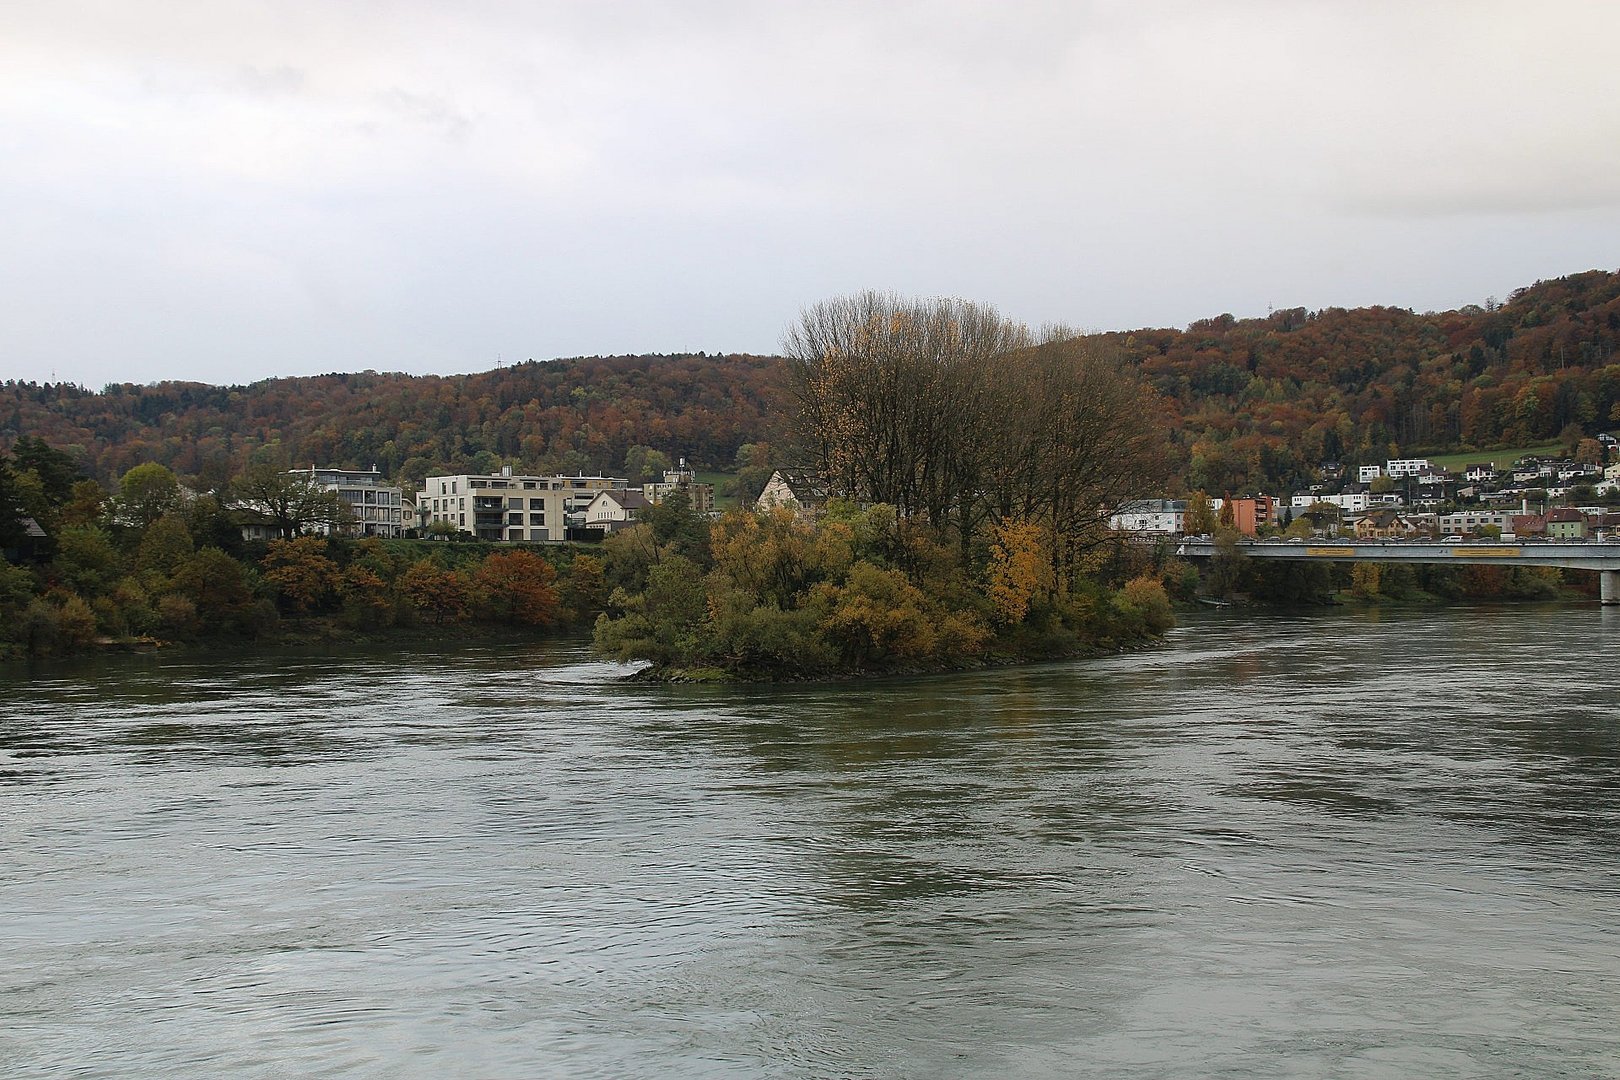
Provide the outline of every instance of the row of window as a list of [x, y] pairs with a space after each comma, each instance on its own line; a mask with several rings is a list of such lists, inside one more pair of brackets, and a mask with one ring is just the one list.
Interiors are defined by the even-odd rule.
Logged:
[[336, 489], [340, 499], [350, 503], [386, 506], [401, 506], [401, 493], [396, 490], [392, 491], [384, 490], [360, 490], [349, 488]]
[[[503, 489], [520, 487], [524, 490], [563, 490], [567, 488], [575, 490], [588, 490], [594, 487], [613, 487], [605, 478], [594, 482], [586, 479], [570, 479], [566, 484], [561, 481], [552, 481], [548, 483], [532, 480], [496, 479], [492, 480], [476, 479], [469, 480], [469, 489]], [[440, 495], [458, 495], [457, 486], [459, 481], [446, 481], [439, 481]], [[624, 481], [620, 480], [618, 484], [622, 485]]]
[[[436, 498], [432, 500], [432, 508], [435, 513], [466, 509], [466, 498], [462, 497], [457, 499], [442, 499]], [[505, 500], [507, 510], [525, 510], [525, 499], [517, 497]], [[527, 509], [534, 511], [543, 511], [546, 507], [546, 500], [539, 498], [529, 498], [527, 502]], [[499, 500], [493, 500], [494, 505], [487, 506], [490, 509], [500, 509]], [[475, 499], [476, 508], [486, 508], [483, 502]]]

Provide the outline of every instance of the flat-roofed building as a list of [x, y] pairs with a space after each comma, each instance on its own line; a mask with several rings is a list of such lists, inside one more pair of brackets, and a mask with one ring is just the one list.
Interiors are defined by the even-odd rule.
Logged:
[[649, 504], [657, 504], [674, 491], [685, 491], [692, 509], [698, 514], [707, 515], [713, 512], [715, 504], [713, 485], [696, 481], [695, 473], [687, 468], [685, 459], [681, 458], [677, 469], [664, 471], [662, 482], [645, 483], [641, 489]]
[[[388, 482], [377, 469], [357, 470], [312, 467], [307, 470], [292, 470], [297, 473], [308, 476], [315, 485], [336, 494], [350, 515], [350, 522], [337, 530], [351, 535], [386, 537], [399, 537], [407, 525], [403, 518], [403, 489]], [[318, 531], [327, 531], [323, 526]]]
[[1154, 500], [1133, 500], [1122, 504], [1109, 520], [1109, 528], [1119, 531], [1140, 534], [1159, 535], [1177, 535], [1184, 531], [1186, 504], [1185, 500]]
[[600, 476], [551, 476], [515, 474], [508, 467], [499, 474], [429, 475], [416, 497], [419, 516], [424, 516], [430, 527], [438, 522], [481, 539], [500, 541], [563, 541], [570, 525], [583, 525], [585, 508], [599, 491], [628, 488], [627, 478]]

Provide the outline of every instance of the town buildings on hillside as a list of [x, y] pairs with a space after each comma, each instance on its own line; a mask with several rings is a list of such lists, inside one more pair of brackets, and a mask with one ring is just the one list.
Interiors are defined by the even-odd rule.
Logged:
[[[1230, 520], [1239, 533], [1254, 537], [1268, 527], [1285, 527], [1304, 517], [1315, 534], [1350, 535], [1365, 539], [1416, 537], [1542, 536], [1552, 539], [1620, 538], [1620, 509], [1602, 503], [1620, 503], [1620, 461], [1605, 467], [1593, 463], [1539, 458], [1523, 458], [1504, 472], [1489, 464], [1473, 465], [1459, 473], [1449, 472], [1420, 457], [1358, 467], [1349, 474], [1337, 462], [1322, 465], [1323, 482], [1280, 499], [1261, 494], [1232, 500]], [[1185, 530], [1185, 504], [1179, 501], [1142, 499], [1123, 504], [1110, 520], [1110, 527], [1122, 533], [1144, 536], [1177, 535]], [[1620, 451], [1620, 440], [1608, 435], [1599, 440], [1610, 455]], [[1557, 506], [1588, 494], [1590, 505]], [[1224, 500], [1211, 499], [1212, 509], [1219, 515]]]

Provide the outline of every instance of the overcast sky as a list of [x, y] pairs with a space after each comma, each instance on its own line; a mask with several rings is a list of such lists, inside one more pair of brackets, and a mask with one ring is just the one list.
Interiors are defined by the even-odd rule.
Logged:
[[1479, 302], [1542, 278], [1620, 264], [1620, 2], [1361, 0], [843, 3], [263, 0], [0, 0], [0, 377], [102, 384], [184, 378], [219, 383], [332, 371], [464, 372], [529, 358], [632, 352], [776, 351], [784, 325], [807, 303], [868, 287], [987, 301], [1016, 319], [1096, 330], [1178, 325], [1223, 312], [1383, 303], [1429, 311]]

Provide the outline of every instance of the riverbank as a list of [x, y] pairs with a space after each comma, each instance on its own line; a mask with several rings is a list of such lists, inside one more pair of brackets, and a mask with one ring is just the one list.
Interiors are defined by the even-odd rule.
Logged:
[[857, 667], [811, 674], [774, 671], [737, 672], [716, 666], [692, 667], [648, 665], [624, 677], [627, 682], [658, 685], [703, 684], [732, 685], [761, 684], [805, 685], [963, 674], [1068, 661], [1080, 661], [1122, 655], [1161, 647], [1166, 641], [1162, 634], [1131, 643], [1104, 648], [1094, 646], [1030, 656], [996, 655], [964, 658], [959, 661], [886, 667]]

